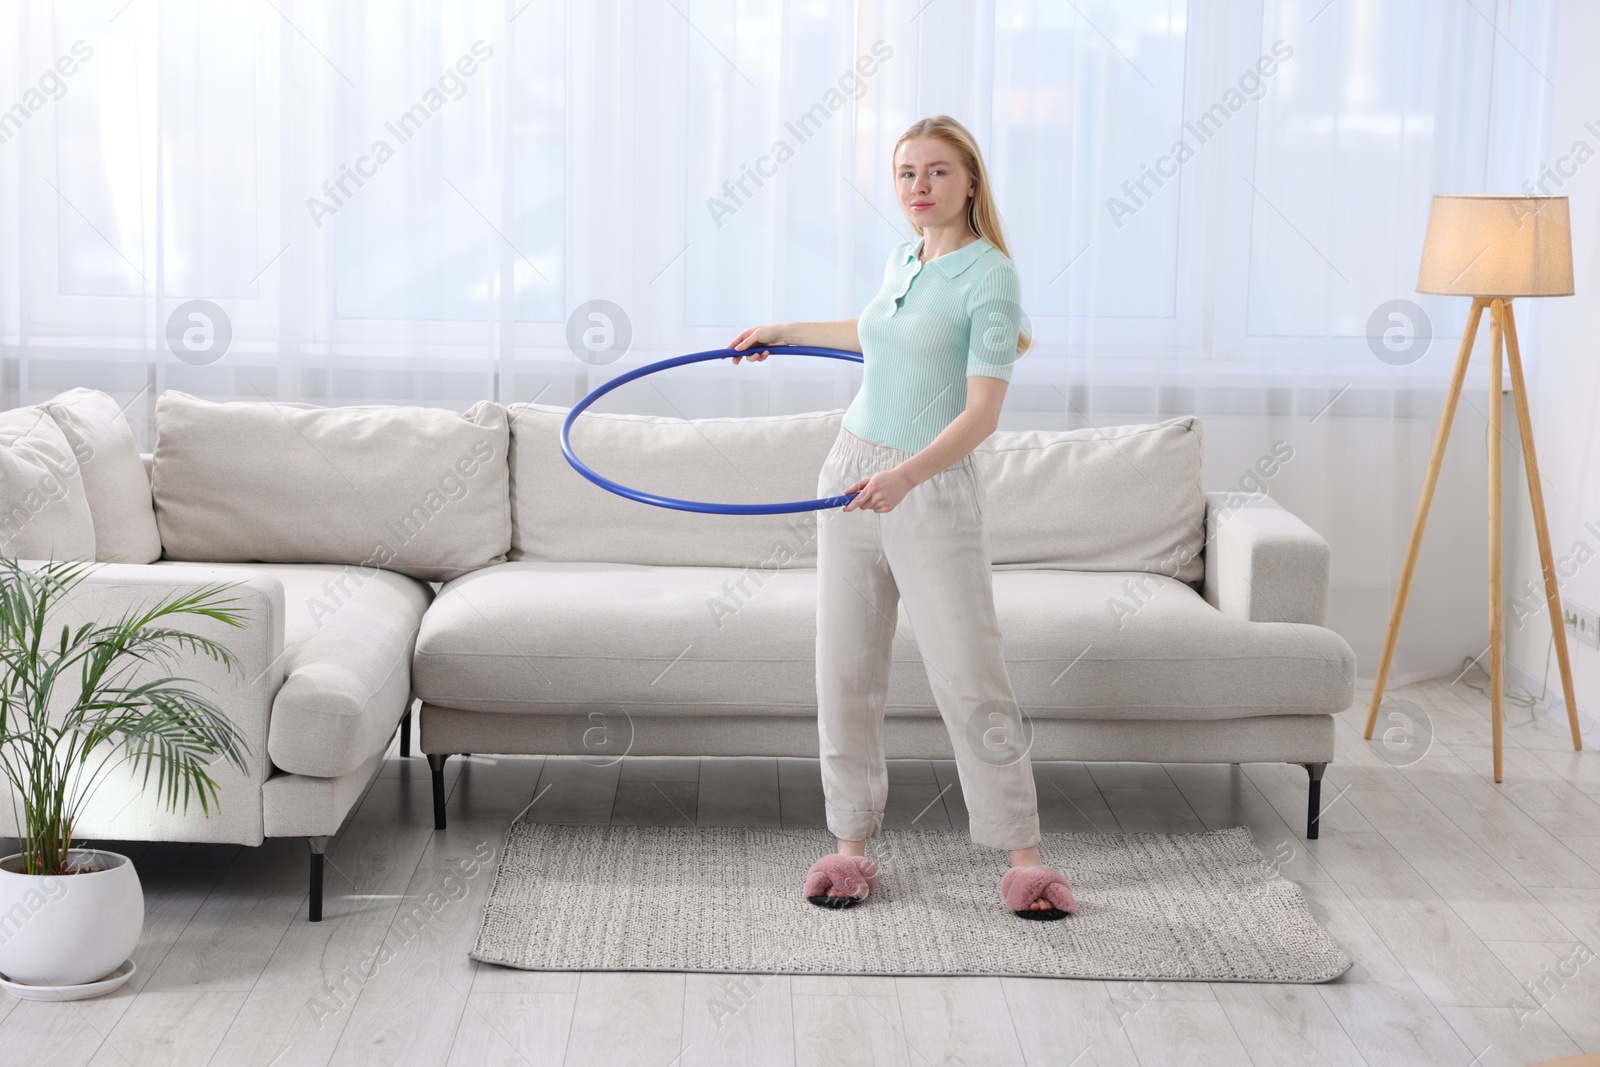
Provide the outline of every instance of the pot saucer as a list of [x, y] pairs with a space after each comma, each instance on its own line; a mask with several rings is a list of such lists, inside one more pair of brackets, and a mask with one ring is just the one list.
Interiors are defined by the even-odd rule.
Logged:
[[19, 999], [54, 1002], [83, 1000], [108, 994], [124, 985], [136, 972], [136, 964], [130, 958], [105, 977], [94, 982], [72, 985], [31, 984], [14, 981], [0, 973], [0, 987]]

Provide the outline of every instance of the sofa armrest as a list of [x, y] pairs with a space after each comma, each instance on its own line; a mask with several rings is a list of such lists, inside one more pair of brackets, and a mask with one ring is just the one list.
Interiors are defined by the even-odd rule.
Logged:
[[[142, 680], [167, 675], [185, 679], [219, 706], [244, 737], [247, 774], [219, 758], [208, 771], [218, 785], [218, 802], [207, 817], [192, 799], [187, 810], [169, 811], [152, 787], [142, 787], [142, 775], [125, 762], [109, 774], [84, 808], [74, 835], [82, 839], [196, 841], [259, 844], [263, 838], [261, 785], [273, 770], [267, 752], [268, 725], [275, 695], [284, 681], [285, 595], [281, 581], [270, 573], [199, 565], [147, 565], [102, 563], [92, 565], [83, 578], [49, 614], [50, 627], [110, 622], [129, 611], [151, 607], [161, 599], [216, 583], [238, 583], [224, 593], [245, 618], [243, 627], [200, 616], [168, 617], [168, 625], [217, 641], [231, 651], [236, 661], [232, 670], [202, 654], [180, 649], [167, 666], [153, 663], [140, 666], [133, 677]], [[11, 805], [0, 802], [0, 834], [16, 835]], [[27, 570], [43, 567], [43, 561], [20, 561]]]
[[1206, 492], [1206, 537], [1202, 593], [1206, 601], [1228, 615], [1254, 622], [1326, 624], [1331, 554], [1327, 540], [1264, 493]]

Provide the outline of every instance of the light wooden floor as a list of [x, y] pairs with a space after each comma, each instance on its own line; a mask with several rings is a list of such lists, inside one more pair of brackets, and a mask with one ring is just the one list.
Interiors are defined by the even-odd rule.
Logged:
[[[1487, 701], [1464, 685], [1432, 680], [1392, 692], [1426, 711], [1434, 743], [1415, 764], [1397, 770], [1359, 738], [1367, 695], [1340, 719], [1339, 761], [1328, 770], [1321, 840], [1303, 839], [1306, 774], [1299, 767], [1035, 764], [1045, 828], [1183, 832], [1248, 824], [1262, 853], [1302, 886], [1316, 915], [1357, 961], [1344, 977], [1326, 985], [1150, 984], [1049, 979], [843, 978], [652, 973], [527, 973], [478, 964], [468, 958], [491, 874], [462, 875], [460, 861], [499, 848], [510, 819], [538, 795], [526, 817], [553, 822], [823, 826], [817, 764], [813, 760], [635, 760], [601, 771], [575, 760], [451, 760], [450, 830], [434, 833], [425, 761], [392, 759], [329, 858], [327, 920], [305, 923], [305, 844], [279, 840], [257, 848], [132, 844], [148, 901], [136, 979], [115, 996], [77, 1004], [22, 1003], [0, 994], [0, 1062], [22, 1064], [271, 1066], [368, 1063], [505, 1065], [882, 1064], [1331, 1064], [1513, 1064], [1600, 1049], [1600, 960], [1578, 944], [1600, 948], [1600, 740], [1575, 755], [1557, 722], [1508, 708], [1506, 782], [1491, 783]], [[964, 826], [964, 811], [950, 764], [909, 761], [894, 766], [890, 825]], [[401, 914], [433, 915], [418, 931]]]

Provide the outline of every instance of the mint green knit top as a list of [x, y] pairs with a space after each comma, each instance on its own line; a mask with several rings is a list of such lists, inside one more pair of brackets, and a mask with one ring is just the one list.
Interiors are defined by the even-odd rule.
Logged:
[[866, 440], [913, 453], [926, 448], [967, 406], [966, 378], [976, 374], [1010, 381], [1021, 319], [1019, 278], [1012, 260], [984, 237], [923, 264], [919, 258], [925, 240], [898, 244], [887, 261], [883, 287], [858, 318], [858, 334], [863, 354], [863, 381], [843, 418], [844, 429]]

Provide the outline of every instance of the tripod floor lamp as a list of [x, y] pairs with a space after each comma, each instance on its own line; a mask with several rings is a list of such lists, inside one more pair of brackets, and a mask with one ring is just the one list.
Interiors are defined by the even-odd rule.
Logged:
[[1561, 609], [1512, 306], [1514, 297], [1564, 296], [1574, 294], [1567, 197], [1435, 195], [1432, 202], [1416, 289], [1420, 292], [1473, 297], [1428, 468], [1392, 610], [1364, 736], [1372, 737], [1452, 420], [1483, 311], [1490, 312], [1488, 499], [1489, 608], [1490, 628], [1489, 666], [1493, 744], [1493, 780], [1502, 782], [1503, 676], [1503, 614], [1501, 564], [1501, 440], [1502, 344], [1509, 368], [1545, 589], [1574, 750], [1582, 746]]

